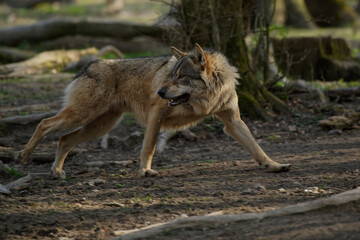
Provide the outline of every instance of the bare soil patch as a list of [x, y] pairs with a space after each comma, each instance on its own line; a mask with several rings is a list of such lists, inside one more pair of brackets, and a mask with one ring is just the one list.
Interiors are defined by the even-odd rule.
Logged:
[[[360, 98], [355, 98], [348, 102], [337, 103], [325, 108], [320, 106], [306, 94], [292, 94], [287, 102], [299, 111], [292, 117], [279, 116], [274, 122], [266, 123], [243, 118], [267, 154], [278, 162], [294, 164], [292, 170], [286, 173], [270, 173], [258, 166], [238, 143], [223, 133], [221, 121], [209, 118], [191, 130], [198, 136], [197, 142], [188, 140], [180, 134], [170, 141], [164, 153], [156, 153], [152, 166], [162, 174], [155, 178], [141, 178], [137, 175], [139, 154], [141, 148], [143, 128], [130, 115], [126, 115], [120, 124], [111, 132], [110, 145], [107, 150], [100, 149], [99, 140], [78, 145], [74, 155], [67, 158], [64, 168], [68, 177], [64, 180], [56, 180], [46, 176], [37, 176], [28, 188], [16, 191], [9, 195], [0, 195], [0, 239], [58, 239], [63, 236], [72, 239], [104, 239], [113, 237], [113, 231], [143, 227], [150, 224], [172, 220], [184, 214], [188, 216], [203, 215], [218, 211], [233, 213], [259, 212], [328, 196], [355, 188], [360, 185], [360, 129], [353, 129], [331, 134], [316, 125], [319, 120], [360, 106]], [[244, 222], [240, 225], [232, 224], [180, 230], [157, 237], [157, 239], [237, 239], [241, 236], [245, 239], [330, 239], [355, 239], [360, 225], [359, 203], [308, 213], [290, 216], [285, 219]], [[63, 89], [70, 80], [59, 79], [52, 83], [48, 81], [28, 81], [25, 85], [20, 81], [9, 81], [1, 84], [3, 97], [1, 101], [0, 116], [8, 116], [31, 113], [18, 106], [45, 103], [60, 99]], [[0, 147], [19, 150], [30, 138], [37, 124], [0, 126]], [[0, 160], [23, 174], [50, 171], [51, 163], [28, 162], [25, 166], [4, 158]], [[37, 152], [55, 153], [57, 141], [64, 132], [48, 135], [37, 148]], [[0, 173], [0, 184], [6, 184], [18, 178], [15, 174]], [[48, 111], [60, 108], [60, 104], [50, 104], [36, 111]], [[132, 160], [135, 164], [125, 167], [113, 161]], [[104, 165], [100, 166], [84, 164], [100, 160]], [[128, 139], [136, 131], [140, 133]]]

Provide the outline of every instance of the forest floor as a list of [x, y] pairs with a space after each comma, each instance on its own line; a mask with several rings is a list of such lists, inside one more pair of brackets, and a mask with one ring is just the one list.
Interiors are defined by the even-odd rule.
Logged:
[[[115, 231], [139, 228], [151, 224], [170, 221], [181, 216], [199, 216], [221, 211], [225, 214], [234, 214], [260, 212], [333, 195], [360, 186], [360, 129], [327, 132], [317, 125], [318, 121], [332, 115], [340, 115], [349, 110], [359, 110], [360, 97], [343, 102], [321, 105], [310, 94], [290, 94], [286, 103], [297, 111], [293, 116], [279, 116], [272, 122], [255, 121], [243, 116], [244, 120], [265, 152], [273, 159], [281, 163], [292, 163], [291, 172], [271, 173], [258, 166], [248, 153], [234, 140], [224, 133], [222, 123], [215, 118], [209, 118], [191, 130], [198, 136], [195, 141], [188, 140], [180, 133], [170, 140], [164, 152], [155, 154], [152, 167], [161, 174], [153, 179], [138, 177], [139, 157], [144, 129], [131, 115], [126, 115], [121, 122], [110, 134], [109, 149], [101, 149], [99, 139], [79, 145], [74, 153], [67, 158], [64, 167], [68, 177], [64, 180], [53, 179], [49, 176], [36, 176], [25, 189], [11, 191], [9, 195], [0, 194], [0, 239], [105, 239], [113, 237]], [[217, 225], [193, 227], [166, 232], [152, 239], [262, 239], [356, 239], [360, 233], [360, 203], [354, 203], [281, 218]], [[62, 90], [72, 78], [74, 74], [58, 74], [35, 79], [12, 79], [1, 82], [0, 116], [5, 117], [60, 109]], [[0, 125], [0, 148], [19, 150], [30, 138], [38, 123], [24, 125]], [[5, 158], [1, 159], [12, 171], [0, 172], [0, 183], [4, 185], [30, 173], [49, 173], [51, 161], [40, 162], [33, 160], [23, 165]], [[49, 134], [38, 146], [37, 152], [55, 154], [58, 139], [64, 132]], [[135, 163], [125, 167], [115, 161], [131, 160]], [[95, 165], [88, 162], [101, 162], [101, 166]]]

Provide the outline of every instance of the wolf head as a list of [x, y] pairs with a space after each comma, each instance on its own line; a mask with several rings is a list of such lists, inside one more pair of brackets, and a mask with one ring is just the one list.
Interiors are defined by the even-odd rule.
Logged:
[[169, 77], [169, 81], [157, 91], [161, 98], [168, 100], [168, 105], [173, 107], [188, 102], [191, 104], [205, 105], [209, 102], [214, 101], [213, 97], [219, 93], [224, 86], [230, 87], [234, 87], [237, 82], [236, 79], [238, 76], [236, 68], [230, 65], [225, 57], [221, 54], [217, 52], [206, 52], [197, 44], [196, 44], [193, 51], [188, 53], [183, 52], [173, 47], [171, 49], [176, 60]]

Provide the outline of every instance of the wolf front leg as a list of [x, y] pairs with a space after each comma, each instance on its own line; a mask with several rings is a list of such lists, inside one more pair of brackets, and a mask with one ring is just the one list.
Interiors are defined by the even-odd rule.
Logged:
[[241, 120], [239, 110], [227, 110], [229, 111], [224, 111], [218, 114], [219, 119], [222, 120], [225, 125], [225, 132], [237, 140], [252, 156], [259, 164], [266, 167], [269, 171], [274, 172], [285, 172], [290, 170], [292, 164], [280, 164], [270, 159], [257, 143], [245, 123]]
[[159, 175], [157, 171], [151, 169], [152, 158], [154, 154], [156, 145], [156, 141], [161, 128], [161, 124], [163, 116], [163, 110], [159, 109], [152, 109], [149, 112], [148, 121], [147, 119], [146, 129], [141, 152], [140, 161], [140, 168], [139, 172], [140, 176], [151, 177]]

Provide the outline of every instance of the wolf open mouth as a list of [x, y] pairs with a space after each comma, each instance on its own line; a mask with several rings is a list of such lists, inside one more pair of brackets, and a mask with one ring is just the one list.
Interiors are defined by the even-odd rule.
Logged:
[[168, 99], [168, 106], [175, 106], [181, 104], [185, 102], [189, 99], [190, 95], [191, 94], [186, 93], [184, 94], [183, 94], [179, 96], [174, 98]]

